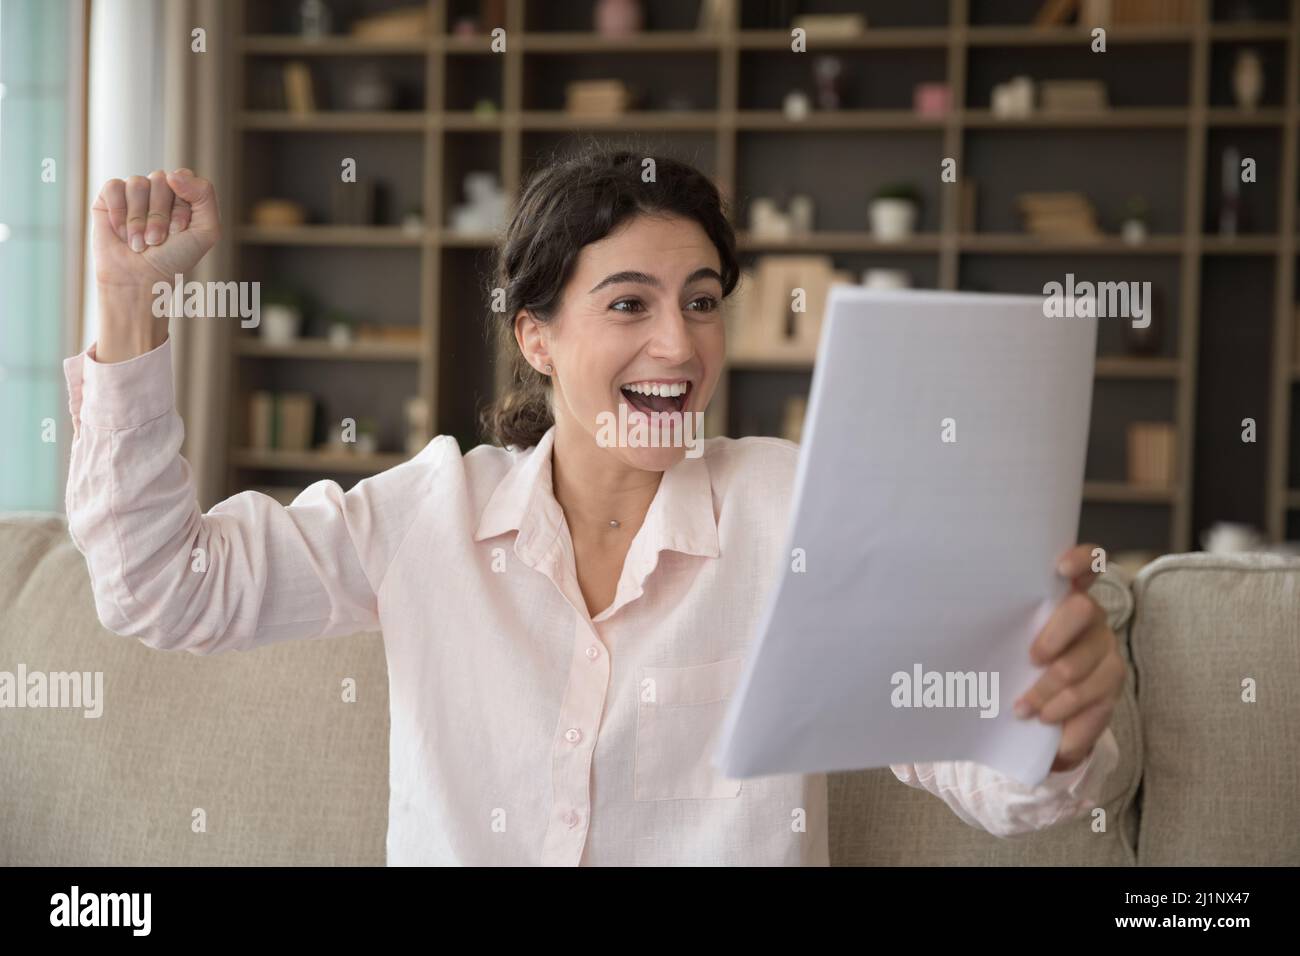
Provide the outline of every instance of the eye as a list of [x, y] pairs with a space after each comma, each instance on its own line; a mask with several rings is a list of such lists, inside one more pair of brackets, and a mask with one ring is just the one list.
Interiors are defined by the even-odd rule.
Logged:
[[[641, 304], [639, 299], [631, 298], [633, 299], [625, 299], [617, 301], [611, 304], [610, 308], [614, 310], [631, 313], [640, 310]], [[621, 309], [618, 307], [623, 305], [636, 306], [636, 309]]]
[[691, 303], [692, 306], [703, 304], [702, 308], [695, 311], [712, 312], [717, 309], [719, 304], [716, 298], [709, 296], [701, 296]]

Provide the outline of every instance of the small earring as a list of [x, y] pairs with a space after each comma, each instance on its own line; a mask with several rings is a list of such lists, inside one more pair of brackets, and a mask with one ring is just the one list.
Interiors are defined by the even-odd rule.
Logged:
[[553, 373], [553, 366], [549, 363], [544, 366], [544, 370], [545, 374], [549, 375]]

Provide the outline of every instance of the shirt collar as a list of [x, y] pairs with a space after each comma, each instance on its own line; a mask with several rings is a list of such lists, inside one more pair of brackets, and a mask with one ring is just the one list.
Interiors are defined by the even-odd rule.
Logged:
[[[514, 530], [518, 531], [514, 551], [531, 565], [548, 555], [557, 544], [564, 525], [563, 512], [554, 496], [551, 465], [555, 436], [553, 425], [532, 449], [520, 453], [494, 491], [483, 512], [474, 536], [476, 542]], [[644, 567], [647, 574], [662, 549], [705, 557], [719, 556], [718, 535], [711, 483], [705, 456], [684, 458], [666, 471], [645, 518], [629, 550], [628, 566]]]

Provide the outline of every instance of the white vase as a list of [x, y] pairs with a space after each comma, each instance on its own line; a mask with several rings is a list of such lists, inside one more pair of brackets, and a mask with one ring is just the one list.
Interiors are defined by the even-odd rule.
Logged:
[[802, 91], [795, 90], [787, 93], [783, 100], [783, 113], [786, 118], [792, 121], [801, 121], [807, 118], [811, 109], [811, 103], [807, 94]]
[[872, 235], [880, 241], [901, 241], [911, 236], [914, 230], [917, 214], [916, 205], [908, 199], [881, 198], [870, 202], [869, 213]]
[[1030, 77], [1018, 76], [1004, 83], [995, 85], [992, 89], [991, 98], [991, 110], [994, 116], [1000, 118], [1024, 118], [1033, 114], [1036, 95], [1036, 85]]
[[791, 233], [797, 235], [807, 235], [813, 231], [814, 219], [814, 201], [810, 195], [798, 194], [791, 197], [788, 204], [788, 215]]
[[905, 270], [899, 269], [877, 268], [871, 268], [864, 271], [861, 284], [866, 288], [877, 290], [895, 290], [911, 288], [911, 275]]
[[282, 305], [271, 305], [261, 309], [260, 324], [261, 337], [270, 345], [287, 345], [296, 341], [301, 320], [301, 313], [293, 307]]
[[628, 36], [641, 31], [644, 26], [644, 12], [638, 0], [598, 0], [593, 13], [595, 32], [601, 37], [617, 37]]
[[771, 222], [778, 209], [775, 200], [769, 197], [759, 196], [750, 201], [748, 227], [751, 232], [756, 232]]
[[1238, 52], [1233, 71], [1233, 90], [1238, 106], [1245, 110], [1253, 110], [1258, 106], [1264, 87], [1264, 78], [1262, 60], [1254, 49], [1243, 49]]

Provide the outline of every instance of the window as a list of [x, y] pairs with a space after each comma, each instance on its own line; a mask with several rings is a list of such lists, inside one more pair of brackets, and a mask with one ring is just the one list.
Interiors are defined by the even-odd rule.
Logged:
[[41, 0], [0, 0], [0, 407], [5, 434], [0, 441], [0, 510], [62, 511], [65, 452], [72, 439], [61, 361], [71, 350], [72, 312], [77, 308], [69, 270], [78, 266], [68, 260], [80, 246], [80, 214], [69, 217], [81, 181], [79, 123], [82, 3]]

